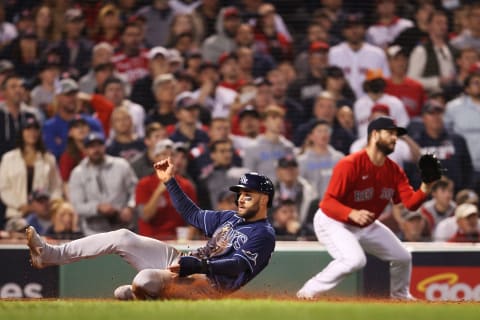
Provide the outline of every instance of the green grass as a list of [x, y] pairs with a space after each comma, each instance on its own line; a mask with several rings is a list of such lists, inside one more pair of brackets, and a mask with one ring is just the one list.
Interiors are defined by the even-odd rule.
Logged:
[[226, 299], [220, 300], [186, 301], [146, 301], [122, 302], [107, 300], [60, 300], [0, 301], [0, 320], [32, 320], [45, 319], [52, 320], [61, 319], [74, 320], [79, 319], [96, 320], [147, 319], [164, 320], [168, 319], [181, 320], [193, 320], [197, 319], [208, 320], [232, 320], [236, 319], [249, 320], [275, 320], [280, 319], [297, 320], [306, 319], [339, 320], [343, 319], [354, 320], [360, 319], [371, 320], [414, 320], [433, 319], [437, 320], [470, 319], [479, 319], [480, 309], [480, 303], [392, 303], [365, 301], [354, 302], [350, 301], [304, 301], [271, 300], [267, 299], [251, 300]]

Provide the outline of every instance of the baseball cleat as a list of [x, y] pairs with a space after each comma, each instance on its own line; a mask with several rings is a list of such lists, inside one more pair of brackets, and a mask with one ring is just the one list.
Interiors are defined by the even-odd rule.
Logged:
[[133, 295], [132, 285], [122, 285], [115, 289], [114, 293], [114, 297], [119, 300], [126, 301], [130, 300], [134, 300], [135, 298], [134, 293]]
[[29, 226], [26, 230], [27, 244], [30, 250], [30, 261], [32, 266], [39, 269], [44, 267], [41, 256], [45, 246], [44, 242], [33, 227]]

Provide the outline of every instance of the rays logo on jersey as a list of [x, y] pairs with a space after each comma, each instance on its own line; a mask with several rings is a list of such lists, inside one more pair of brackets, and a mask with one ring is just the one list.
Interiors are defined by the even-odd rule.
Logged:
[[210, 258], [216, 256], [220, 256], [224, 254], [233, 247], [234, 250], [238, 250], [248, 241], [248, 237], [244, 234], [233, 228], [234, 227], [231, 222], [227, 222], [216, 230], [212, 236], [212, 238], [208, 241], [206, 246], [198, 249], [193, 255], [202, 258]]

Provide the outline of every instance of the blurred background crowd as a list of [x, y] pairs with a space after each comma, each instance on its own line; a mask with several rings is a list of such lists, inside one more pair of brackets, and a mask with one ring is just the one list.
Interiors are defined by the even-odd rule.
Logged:
[[126, 227], [148, 237], [166, 240], [200, 239], [199, 232], [190, 228], [185, 236], [185, 223], [174, 209], [169, 196], [154, 174], [152, 163], [170, 156], [177, 169], [176, 178], [189, 197], [203, 209], [236, 210], [236, 197], [229, 189], [245, 171], [257, 171], [270, 177], [275, 184], [275, 198], [269, 216], [280, 240], [313, 240], [312, 219], [330, 179], [332, 169], [341, 158], [366, 146], [367, 122], [379, 116], [390, 116], [409, 133], [400, 139], [391, 158], [404, 168], [414, 188], [421, 184], [416, 164], [422, 153], [435, 153], [447, 170], [443, 179], [434, 184], [432, 197], [415, 213], [397, 205], [388, 206], [380, 219], [404, 241], [479, 242], [478, 203], [480, 179], [480, 1], [454, 0], [362, 0], [272, 0], [119, 0], [115, 1], [23, 0], [0, 1], [0, 221], [1, 237], [19, 237], [26, 225], [33, 225], [41, 234], [54, 239], [71, 239]]

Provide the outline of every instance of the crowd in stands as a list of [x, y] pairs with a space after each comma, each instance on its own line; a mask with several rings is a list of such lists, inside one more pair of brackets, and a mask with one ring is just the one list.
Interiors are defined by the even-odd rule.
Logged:
[[[329, 182], [333, 168], [341, 158], [366, 146], [368, 122], [379, 116], [390, 116], [409, 133], [400, 139], [390, 157], [405, 170], [413, 187], [417, 188], [421, 181], [416, 164], [421, 154], [434, 153], [447, 170], [443, 179], [434, 184], [432, 197], [415, 213], [392, 203], [379, 218], [405, 241], [433, 241], [480, 242], [478, 215], [480, 183], [480, 4], [476, 1], [396, 0], [307, 0], [303, 1], [223, 0], [118, 0], [114, 1], [14, 0], [0, 2], [0, 228], [3, 237], [15, 237], [28, 225], [33, 225], [41, 235], [55, 239], [71, 239], [125, 227], [149, 237], [165, 240], [176, 239], [176, 229], [186, 225], [173, 206], [164, 185], [158, 182], [152, 164], [169, 156], [177, 167], [176, 179], [188, 196], [203, 209], [235, 209], [235, 195], [227, 190], [247, 171], [257, 171], [271, 178], [275, 186], [275, 196], [269, 217], [280, 240], [315, 240], [312, 219]], [[197, 240], [199, 232], [191, 228], [189, 237]]]

